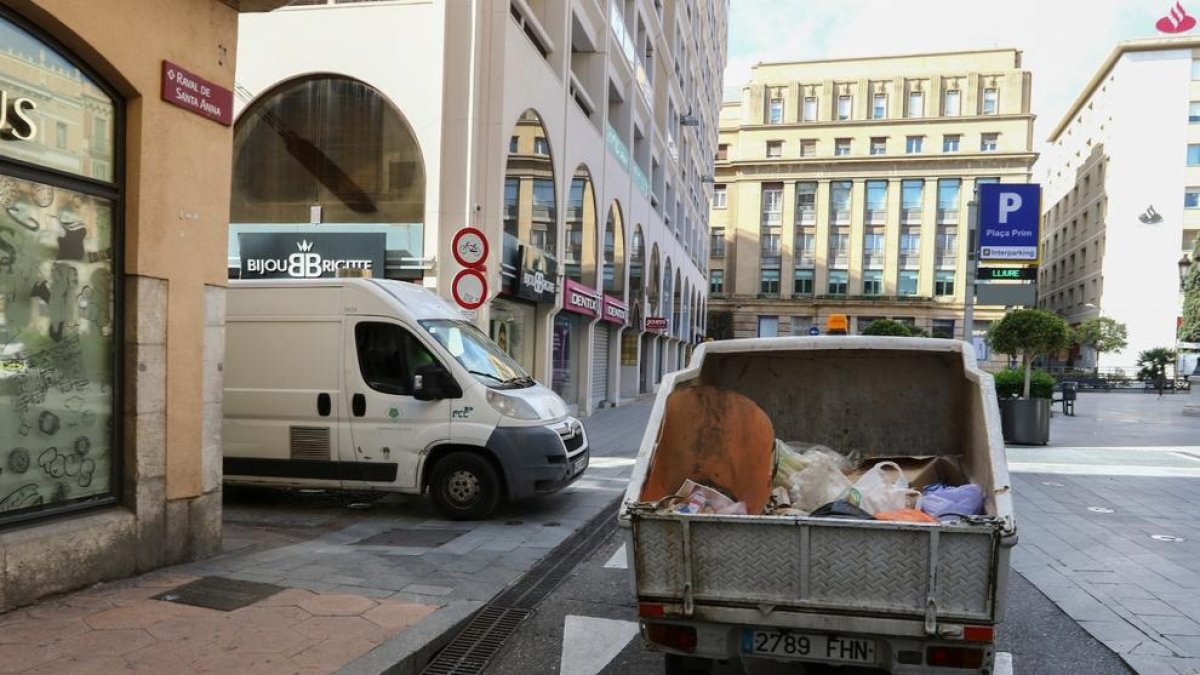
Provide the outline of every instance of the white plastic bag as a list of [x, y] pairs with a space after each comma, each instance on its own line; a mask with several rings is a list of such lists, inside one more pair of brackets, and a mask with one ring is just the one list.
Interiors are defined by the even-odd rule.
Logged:
[[900, 466], [894, 462], [879, 462], [860, 477], [853, 487], [843, 493], [840, 497], [872, 514], [888, 511], [920, 508], [920, 492], [910, 489], [906, 478]]
[[850, 482], [841, 471], [841, 457], [828, 450], [820, 450], [815, 448], [802, 453], [806, 466], [802, 471], [792, 473], [788, 478], [789, 492], [793, 508], [809, 512], [836, 499], [851, 486]]

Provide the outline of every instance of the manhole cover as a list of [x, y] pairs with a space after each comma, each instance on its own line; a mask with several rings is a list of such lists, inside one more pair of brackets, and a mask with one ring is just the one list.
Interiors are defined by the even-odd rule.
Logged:
[[1183, 542], [1185, 540], [1181, 537], [1174, 536], [1172, 535], [1156, 534], [1151, 536], [1151, 538], [1157, 541], [1177, 543]]
[[283, 591], [282, 587], [271, 584], [218, 577], [205, 577], [167, 591], [152, 597], [158, 600], [207, 608], [223, 611], [230, 611], [244, 607]]
[[1042, 481], [1042, 485], [1050, 487], [1065, 487], [1065, 484], [1060, 482], [1050, 481]]
[[1097, 506], [1092, 506], [1087, 509], [1088, 510], [1095, 513], [1101, 513], [1105, 514], [1114, 513], [1114, 511], [1112, 508]]
[[365, 538], [353, 543], [357, 545], [395, 546], [433, 548], [441, 546], [456, 539], [465, 532], [458, 530], [428, 528], [426, 529], [393, 529]]

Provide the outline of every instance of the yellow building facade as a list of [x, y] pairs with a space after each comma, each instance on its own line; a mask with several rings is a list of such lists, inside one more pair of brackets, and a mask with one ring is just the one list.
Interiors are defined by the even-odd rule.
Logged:
[[[986, 182], [1028, 182], [1036, 154], [1032, 151], [1031, 74], [1022, 68], [1019, 50], [999, 50], [757, 65], [739, 100], [722, 105], [711, 217], [709, 332], [722, 338], [806, 334], [832, 314], [848, 314], [853, 335], [876, 318], [891, 318], [915, 325], [930, 335], [963, 338], [967, 333], [963, 323], [969, 213], [976, 185]], [[1002, 307], [977, 307], [975, 334], [1004, 312]]]

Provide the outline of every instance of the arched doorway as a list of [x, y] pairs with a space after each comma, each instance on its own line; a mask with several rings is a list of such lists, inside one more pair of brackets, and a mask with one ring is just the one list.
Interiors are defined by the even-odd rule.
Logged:
[[[361, 81], [338, 75], [321, 74], [286, 81], [256, 99], [239, 118], [234, 129], [234, 159], [230, 217], [229, 276], [247, 278], [314, 276], [310, 270], [290, 269], [275, 272], [253, 262], [293, 252], [301, 243], [325, 259], [359, 257], [371, 260], [370, 276], [420, 281], [424, 274], [424, 221], [426, 180], [423, 160], [417, 140], [405, 119], [377, 89]], [[329, 266], [316, 276], [334, 276], [337, 272]]]
[[624, 229], [623, 218], [619, 201], [613, 200], [607, 210], [607, 214], [600, 236], [600, 250], [597, 286], [602, 292], [601, 320], [594, 326], [592, 376], [591, 383], [593, 400], [615, 402], [620, 392], [615, 391], [616, 383], [622, 379], [618, 374], [625, 363], [631, 359], [636, 365], [636, 342], [624, 343], [622, 333], [628, 322], [628, 305], [625, 300], [626, 271]]
[[537, 356], [539, 348], [538, 327], [556, 304], [558, 224], [556, 202], [556, 180], [548, 136], [540, 115], [532, 109], [527, 109], [518, 118], [508, 138], [506, 168], [503, 190], [501, 272], [500, 291], [490, 304], [489, 330], [493, 340], [528, 370], [535, 373], [541, 370]]

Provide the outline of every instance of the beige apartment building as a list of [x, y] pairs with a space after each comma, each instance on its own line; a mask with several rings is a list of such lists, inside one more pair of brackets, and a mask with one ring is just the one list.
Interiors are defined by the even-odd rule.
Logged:
[[[1030, 73], [1022, 68], [1019, 50], [995, 50], [757, 65], [738, 102], [725, 102], [721, 112], [711, 220], [710, 275], [710, 333], [730, 324], [733, 337], [806, 334], [832, 314], [848, 314], [852, 334], [877, 318], [891, 318], [915, 325], [931, 335], [962, 338], [969, 205], [977, 185], [987, 182], [1028, 182], [1036, 156], [1031, 147]], [[1004, 307], [977, 307], [974, 334], [1003, 313]]]

